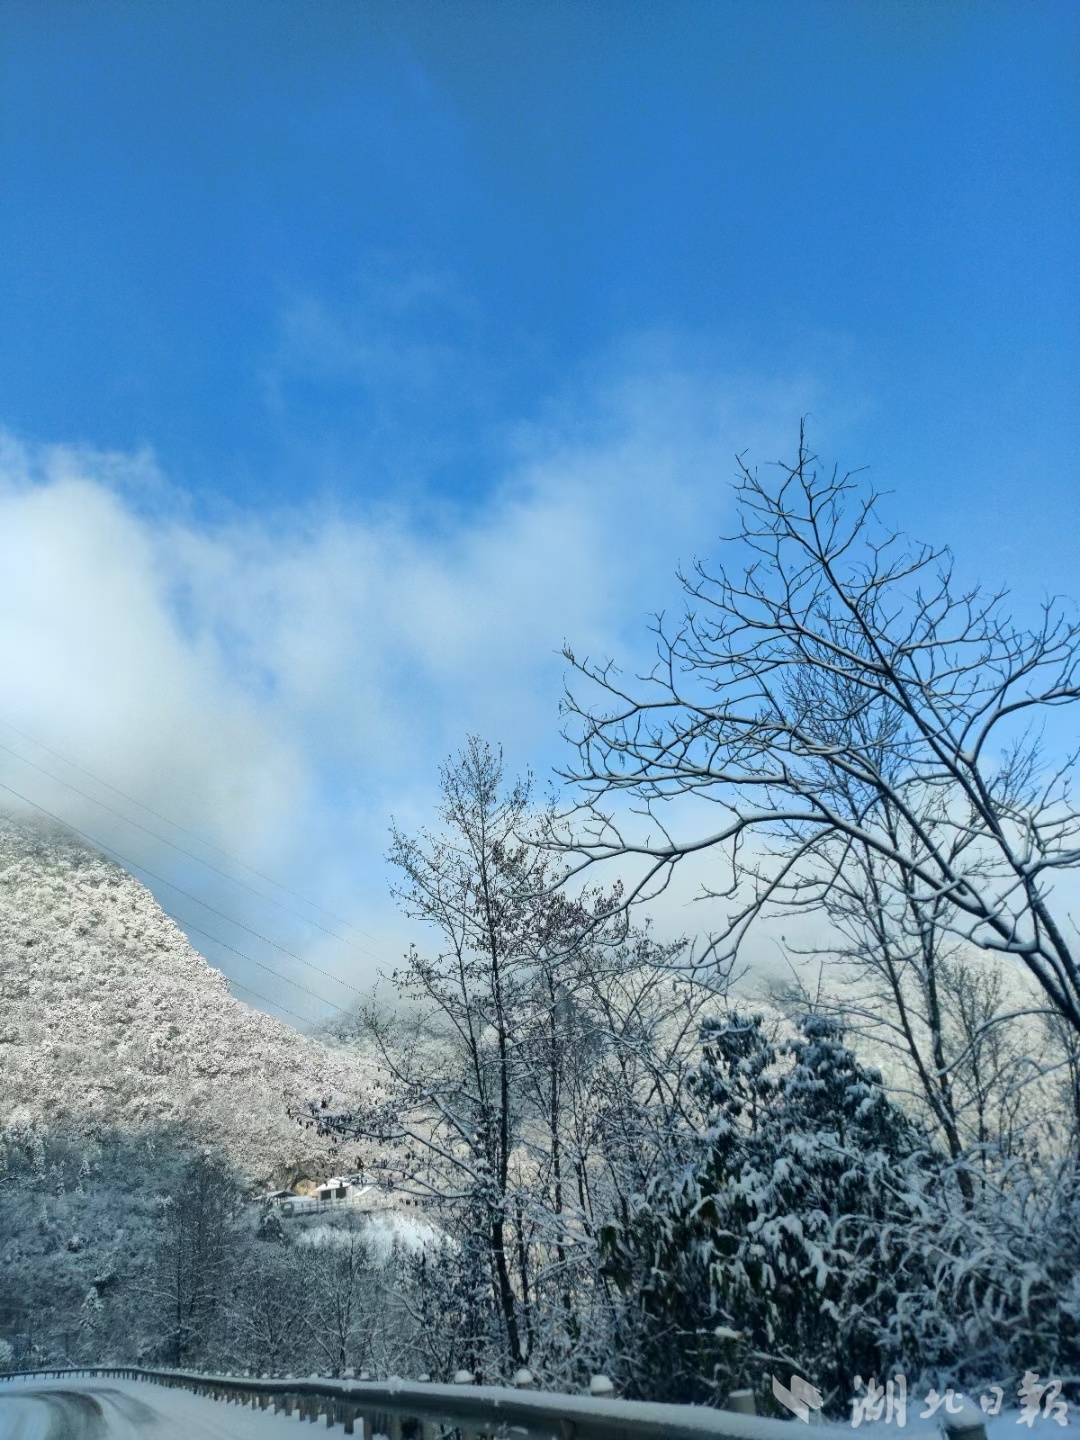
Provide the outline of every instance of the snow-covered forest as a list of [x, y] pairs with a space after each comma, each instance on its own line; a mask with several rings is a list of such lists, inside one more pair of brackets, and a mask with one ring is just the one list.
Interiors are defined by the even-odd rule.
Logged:
[[[390, 836], [400, 906], [416, 924], [416, 944], [339, 1035], [373, 1082], [341, 1100], [312, 1092], [293, 1118], [303, 1142], [377, 1157], [382, 1177], [426, 1222], [407, 1231], [362, 1215], [286, 1223], [256, 1192], [271, 1177], [192, 1131], [190, 1117], [136, 1126], [121, 1106], [90, 1129], [41, 1112], [8, 1123], [0, 1179], [0, 1356], [10, 1365], [124, 1359], [280, 1373], [401, 1373], [447, 1380], [462, 1368], [494, 1383], [527, 1367], [543, 1386], [576, 1389], [602, 1371], [624, 1395], [723, 1405], [731, 1389], [752, 1388], [769, 1408], [768, 1375], [798, 1372], [821, 1391], [829, 1413], [845, 1413], [857, 1375], [960, 1388], [1015, 1387], [1027, 1370], [1080, 1384], [1080, 989], [1069, 885], [1080, 859], [1066, 708], [1080, 699], [1080, 627], [1052, 605], [1025, 626], [995, 597], [956, 583], [946, 553], [914, 546], [881, 528], [872, 495], [817, 465], [803, 442], [790, 468], [741, 477], [742, 533], [686, 579], [686, 616], [657, 624], [658, 667], [643, 679], [570, 656], [568, 787], [549, 803], [506, 771], [499, 748], [473, 736], [442, 768], [441, 805], [428, 830]], [[661, 935], [649, 902], [707, 859], [702, 932]], [[761, 931], [783, 934], [784, 969], [763, 974], [746, 960]], [[23, 945], [8, 972], [34, 975], [34, 946]]]

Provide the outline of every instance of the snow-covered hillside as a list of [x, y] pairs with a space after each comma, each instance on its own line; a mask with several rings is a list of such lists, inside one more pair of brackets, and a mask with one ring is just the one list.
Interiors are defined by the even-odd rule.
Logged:
[[289, 1107], [328, 1094], [360, 1098], [377, 1082], [365, 1067], [232, 998], [222, 975], [207, 964], [141, 883], [67, 832], [0, 816], [0, 1131], [12, 1125], [70, 1125], [82, 1132], [178, 1129], [224, 1152], [254, 1177], [281, 1177], [294, 1168], [332, 1169], [324, 1142], [290, 1118]]

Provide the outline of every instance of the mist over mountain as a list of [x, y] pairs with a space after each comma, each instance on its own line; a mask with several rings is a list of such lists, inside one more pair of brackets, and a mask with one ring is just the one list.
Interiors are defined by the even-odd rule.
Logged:
[[199, 955], [143, 884], [63, 829], [0, 815], [0, 1130], [41, 1126], [77, 1131], [85, 1137], [115, 1133], [175, 1133], [222, 1154], [253, 1179], [283, 1178], [298, 1170], [326, 1171], [336, 1163], [325, 1141], [299, 1125], [290, 1112], [319, 1097], [360, 1098], [378, 1082], [363, 1064], [239, 1002], [229, 992], [225, 978]]

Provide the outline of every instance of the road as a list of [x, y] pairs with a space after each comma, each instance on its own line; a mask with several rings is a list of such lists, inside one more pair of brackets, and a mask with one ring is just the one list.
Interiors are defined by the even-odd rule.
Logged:
[[298, 1421], [268, 1412], [246, 1410], [174, 1389], [133, 1381], [80, 1379], [76, 1380], [0, 1381], [0, 1440], [129, 1440], [152, 1435], [155, 1440], [280, 1440], [295, 1433]]

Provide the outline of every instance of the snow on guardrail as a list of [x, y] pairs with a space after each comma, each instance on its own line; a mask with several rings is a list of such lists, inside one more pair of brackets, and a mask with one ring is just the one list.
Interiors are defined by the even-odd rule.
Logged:
[[[318, 1379], [267, 1379], [128, 1367], [95, 1367], [27, 1372], [2, 1378], [121, 1378], [183, 1388], [219, 1401], [281, 1412], [313, 1422], [325, 1415], [327, 1428], [341, 1423], [346, 1434], [354, 1434], [359, 1420], [366, 1440], [380, 1434], [399, 1440], [410, 1434], [433, 1440], [450, 1430], [464, 1437], [507, 1435], [563, 1440], [721, 1440], [793, 1440], [792, 1422], [699, 1406], [620, 1400], [600, 1393], [587, 1396], [471, 1384], [442, 1385], [392, 1379], [377, 1382]], [[838, 1440], [849, 1429], [838, 1425], [815, 1425], [816, 1440]]]

